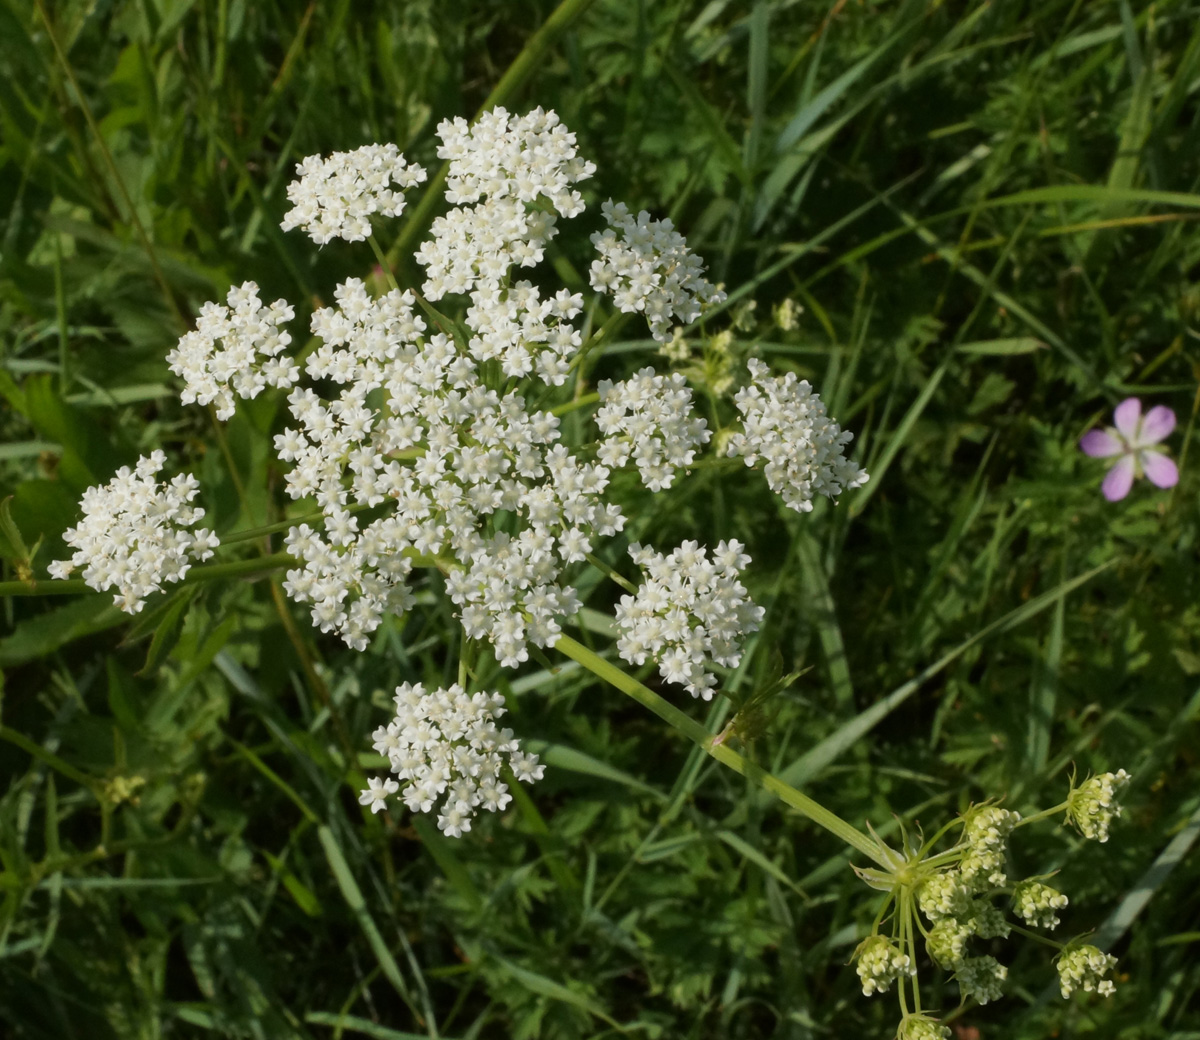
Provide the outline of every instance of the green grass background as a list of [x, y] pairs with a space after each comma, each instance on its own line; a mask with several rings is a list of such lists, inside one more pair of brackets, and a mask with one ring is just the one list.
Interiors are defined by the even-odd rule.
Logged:
[[[729, 687], [742, 697], [767, 686], [776, 669], [809, 671], [769, 701], [751, 755], [852, 821], [893, 833], [898, 817], [936, 827], [985, 796], [1025, 811], [1061, 800], [1072, 770], [1130, 769], [1128, 808], [1107, 846], [1088, 845], [1054, 825], [1019, 833], [1012, 855], [1021, 873], [1054, 872], [1071, 898], [1062, 933], [1092, 930], [1121, 957], [1115, 998], [1060, 1000], [1048, 949], [997, 942], [1010, 971], [1006, 1001], [956, 1012], [956, 986], [922, 968], [958, 1037], [1200, 1037], [1200, 761], [1200, 621], [1195, 433], [1200, 323], [1200, 4], [1186, 0], [902, 0], [372, 2], [265, 0], [0, 0], [0, 490], [43, 575], [84, 488], [158, 445], [198, 476], [222, 534], [279, 520], [284, 503], [266, 435], [282, 417], [275, 397], [242, 408], [220, 441], [201, 410], [181, 408], [163, 358], [199, 305], [248, 278], [306, 313], [369, 261], [344, 243], [317, 250], [278, 229], [293, 165], [301, 156], [386, 140], [434, 170], [436, 122], [495, 102], [557, 109], [596, 164], [585, 231], [608, 196], [673, 217], [731, 294], [728, 308], [691, 334], [703, 381], [730, 357], [705, 350], [705, 336], [730, 327], [734, 359], [755, 353], [814, 382], [854, 441], [871, 483], [805, 518], [784, 510], [757, 473], [700, 469], [674, 492], [639, 503], [634, 526], [662, 546], [738, 536], [755, 559], [748, 582], [768, 618]], [[435, 588], [361, 656], [318, 634], [268, 579], [163, 596], [132, 623], [97, 597], [3, 599], [0, 771], [0, 1033], [9, 1038], [302, 1037], [888, 1037], [898, 1017], [891, 997], [862, 998], [847, 960], [877, 907], [836, 841], [708, 759], [635, 705], [572, 666], [487, 675], [510, 697], [512, 726], [549, 761], [546, 779], [457, 842], [403, 813], [364, 815], [355, 794], [379, 763], [368, 744], [398, 681], [454, 676], [456, 623]], [[1182, 482], [1170, 493], [1139, 484], [1122, 504], [1101, 499], [1102, 464], [1080, 456], [1076, 440], [1130, 393], [1176, 409]], [[632, 322], [601, 363], [606, 374], [663, 362]], [[550, 257], [567, 285], [585, 285], [587, 235], [568, 227]], [[402, 281], [428, 210], [389, 230]], [[772, 309], [788, 297], [805, 307], [797, 330], [779, 329]], [[720, 702], [682, 704], [716, 732], [729, 716]], [[613, 593], [589, 587], [589, 607], [608, 609]], [[4, 536], [5, 579], [20, 549]]]

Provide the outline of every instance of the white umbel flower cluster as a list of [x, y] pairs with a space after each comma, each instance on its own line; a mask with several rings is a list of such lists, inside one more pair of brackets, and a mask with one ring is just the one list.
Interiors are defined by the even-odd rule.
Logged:
[[1114, 982], [1106, 977], [1117, 964], [1117, 958], [1092, 945], [1081, 945], [1068, 948], [1059, 958], [1057, 962], [1061, 993], [1064, 999], [1068, 998], [1078, 989], [1088, 992], [1095, 992], [1102, 996], [1110, 996], [1115, 990]]
[[1038, 881], [1029, 880], [1019, 884], [1013, 892], [1013, 910], [1016, 915], [1031, 925], [1052, 930], [1061, 923], [1056, 912], [1068, 906], [1069, 900], [1066, 895]]
[[960, 862], [960, 871], [964, 882], [970, 887], [1002, 886], [1006, 883], [1005, 864], [1008, 837], [1021, 818], [1019, 813], [994, 806], [988, 806], [972, 811], [968, 816], [963, 835], [967, 848]]
[[668, 343], [673, 324], [690, 324], [700, 316], [702, 305], [722, 302], [726, 296], [705, 279], [703, 262], [688, 249], [686, 241], [669, 219], [656, 221], [644, 210], [635, 219], [623, 203], [613, 203], [610, 199], [601, 206], [609, 228], [590, 237], [601, 257], [591, 264], [590, 279], [592, 287], [611, 296], [620, 312], [644, 314], [656, 342]]
[[1132, 778], [1123, 768], [1114, 773], [1106, 773], [1090, 778], [1077, 788], [1073, 789], [1068, 798], [1067, 817], [1079, 830], [1085, 838], [1107, 843], [1111, 822], [1122, 814], [1117, 800]]
[[287, 196], [293, 206], [280, 224], [285, 231], [300, 227], [319, 245], [336, 238], [352, 242], [366, 240], [371, 234], [370, 216], [396, 217], [405, 209], [404, 191], [426, 181], [426, 172], [418, 165], [408, 163], [395, 144], [369, 144], [350, 152], [335, 152], [326, 158], [316, 155], [306, 157], [297, 166], [299, 177], [288, 185]]
[[[413, 310], [414, 294], [394, 291], [372, 301], [361, 282], [350, 280], [338, 288], [336, 308], [315, 312], [311, 330], [325, 342], [306, 361], [308, 374], [341, 387], [331, 401], [298, 386], [288, 399], [295, 424], [275, 438], [280, 459], [293, 463], [286, 487], [292, 498], [314, 497], [325, 514], [325, 533], [295, 529], [287, 542], [305, 566], [289, 573], [285, 588], [292, 597], [312, 605], [313, 621], [361, 649], [387, 612], [400, 614], [412, 601], [404, 582], [414, 556], [439, 557], [448, 571], [447, 587], [470, 638], [489, 638], [505, 667], [528, 660], [528, 642], [549, 647], [561, 632], [560, 618], [578, 610], [578, 602], [561, 577], [566, 566], [584, 560], [595, 539], [618, 533], [625, 521], [618, 507], [603, 503], [609, 468], [576, 459], [560, 442], [559, 420], [549, 412], [528, 412], [524, 398], [514, 391], [503, 395], [483, 385], [476, 362], [443, 333], [425, 337], [426, 324]], [[360, 531], [355, 510], [391, 502], [393, 509]], [[498, 511], [513, 515], [518, 529], [507, 533], [488, 529]]]
[[570, 360], [577, 353], [582, 341], [580, 331], [568, 323], [582, 311], [583, 297], [562, 289], [552, 298], [543, 300], [537, 288], [527, 281], [521, 281], [510, 289], [478, 289], [471, 293], [472, 306], [467, 311], [465, 320], [472, 333], [467, 352], [479, 363], [497, 360], [504, 377], [518, 379], [534, 373], [547, 384], [562, 385], [570, 370]]
[[595, 165], [578, 157], [575, 135], [566, 129], [555, 113], [538, 108], [524, 116], [511, 116], [504, 108], [496, 108], [470, 125], [461, 118], [443, 121], [436, 130], [442, 142], [437, 156], [450, 161], [445, 197], [455, 208], [434, 220], [430, 239], [414, 254], [428, 274], [422, 291], [429, 300], [438, 300], [447, 293], [498, 292], [511, 266], [530, 267], [541, 261], [545, 245], [556, 233], [554, 214], [533, 207], [543, 203], [567, 219], [584, 211], [583, 198], [573, 186], [595, 173]]
[[759, 359], [751, 359], [747, 362], [753, 382], [735, 395], [735, 402], [743, 417], [743, 430], [734, 434], [728, 442], [728, 456], [742, 456], [749, 467], [762, 460], [769, 487], [782, 496], [787, 506], [799, 512], [812, 511], [814, 495], [821, 494], [834, 499], [843, 489], [860, 487], [870, 477], [843, 453], [854, 436], [828, 417], [824, 404], [807, 381], [801, 380], [793, 373], [771, 378], [768, 366]]
[[861, 942], [855, 952], [856, 970], [862, 984], [863, 995], [870, 996], [877, 992], [887, 992], [898, 977], [916, 975], [916, 969], [909, 955], [901, 952], [886, 936], [874, 934]]
[[711, 700], [717, 680], [706, 668], [710, 661], [729, 668], [741, 662], [743, 637], [757, 630], [765, 612], [750, 600], [746, 588], [739, 582], [739, 572], [751, 561], [738, 541], [720, 542], [711, 556], [694, 541], [686, 541], [667, 556], [633, 542], [628, 549], [632, 560], [648, 574], [635, 595], [623, 596], [616, 611], [616, 622], [621, 631], [617, 650], [622, 659], [641, 666], [649, 657], [658, 663], [664, 680], [683, 685], [693, 696]]
[[291, 335], [279, 327], [294, 318], [293, 308], [283, 300], [277, 300], [268, 307], [262, 305], [256, 283], [249, 281], [228, 291], [227, 307], [211, 301], [201, 308], [196, 329], [185, 334], [166, 357], [170, 370], [185, 382], [180, 398], [183, 403], [215, 404], [218, 419], [226, 420], [234, 414], [236, 398], [253, 399], [267, 386], [286, 388], [295, 384], [300, 375], [295, 361], [281, 354], [291, 342]]
[[600, 380], [596, 387], [602, 404], [596, 414], [596, 422], [603, 436], [597, 457], [606, 465], [616, 469], [626, 465], [632, 455], [643, 484], [654, 493], [671, 486], [678, 468], [691, 466], [698, 448], [709, 441], [711, 434], [704, 419], [695, 416], [692, 410], [692, 393], [681, 373], [661, 377], [649, 366], [623, 382]]
[[[531, 783], [542, 778], [544, 769], [536, 755], [523, 753], [511, 730], [498, 728], [495, 721], [505, 713], [504, 698], [498, 693], [467, 694], [459, 684], [427, 692], [422, 683], [404, 683], [395, 690], [396, 715], [390, 723], [373, 733], [374, 749], [388, 758], [391, 772], [406, 783], [402, 797], [410, 812], [437, 812], [438, 828], [450, 837], [458, 837], [471, 829], [471, 822], [479, 808], [494, 812], [505, 808], [512, 798], [500, 776], [506, 763], [518, 781]], [[385, 807], [388, 796], [400, 790], [400, 783], [390, 778], [383, 781], [373, 778], [358, 800], [376, 813]]]
[[198, 492], [199, 484], [191, 474], [181, 474], [164, 484], [155, 479], [167, 459], [161, 450], [150, 455], [140, 457], [135, 468], [121, 467], [109, 483], [88, 488], [81, 499], [82, 522], [64, 532], [64, 540], [75, 552], [70, 561], [56, 561], [48, 567], [52, 578], [65, 579], [78, 567], [83, 567], [83, 580], [98, 592], [116, 588], [115, 605], [130, 614], [141, 611], [146, 597], [168, 583], [183, 579], [191, 565], [190, 560], [207, 560], [220, 541], [210, 529], [186, 530], [204, 517], [204, 509], [189, 505]]

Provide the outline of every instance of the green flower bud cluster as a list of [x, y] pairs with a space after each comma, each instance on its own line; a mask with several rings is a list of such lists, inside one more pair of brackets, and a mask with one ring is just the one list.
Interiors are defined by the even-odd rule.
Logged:
[[946, 918], [962, 919], [968, 916], [972, 903], [970, 890], [962, 883], [959, 871], [949, 871], [944, 873], [933, 875], [925, 880], [917, 891], [917, 899], [919, 908], [931, 922], [937, 922]]
[[903, 953], [886, 937], [875, 933], [857, 946], [854, 957], [857, 962], [856, 969], [862, 983], [864, 995], [869, 996], [876, 992], [887, 992], [894, 980], [902, 976], [915, 975], [915, 969], [909, 956]]
[[896, 1040], [949, 1040], [952, 1034], [950, 1029], [934, 1019], [921, 1014], [910, 1014], [903, 1018], [897, 1031]]
[[1013, 912], [1030, 925], [1053, 930], [1061, 922], [1056, 912], [1069, 904], [1068, 897], [1047, 885], [1035, 880], [1027, 880], [1016, 886], [1013, 895]]
[[989, 885], [1000, 886], [1006, 884], [1005, 863], [1007, 839], [1012, 830], [1021, 820], [1020, 814], [994, 806], [988, 806], [972, 812], [968, 816], [963, 838], [968, 846], [959, 865], [965, 883], [976, 888], [984, 888]]
[[1058, 960], [1057, 965], [1062, 996], [1067, 999], [1077, 989], [1097, 993], [1102, 996], [1110, 996], [1115, 990], [1115, 984], [1106, 977], [1117, 962], [1116, 958], [1091, 945], [1068, 946]]
[[937, 923], [927, 936], [926, 949], [931, 958], [942, 967], [949, 970], [958, 969], [965, 961], [966, 942], [973, 936], [969, 927], [954, 919], [948, 918]]
[[[1124, 770], [1091, 778], [1071, 789], [1065, 802], [1024, 819], [1018, 812], [992, 804], [974, 806], [927, 841], [902, 829], [902, 844], [895, 849], [871, 831], [880, 852], [875, 867], [854, 869], [869, 887], [887, 894], [870, 936], [857, 947], [854, 958], [865, 996], [888, 991], [895, 982], [902, 1016], [896, 1040], [945, 1040], [950, 1032], [935, 1019], [923, 1014], [916, 968], [919, 936], [925, 936], [925, 954], [958, 982], [962, 999], [985, 1004], [1000, 998], [1009, 970], [992, 955], [972, 955], [970, 940], [1007, 939], [1014, 931], [1060, 949], [1057, 965], [1063, 997], [1078, 989], [1106, 996], [1113, 992], [1113, 982], [1106, 977], [1117, 961], [1093, 946], [1057, 943], [1010, 922], [1002, 908], [1007, 906], [1023, 925], [1052, 930], [1060, 924], [1058, 912], [1068, 905], [1068, 897], [1044, 882], [1048, 875], [1031, 876], [1009, 883], [1007, 864], [1008, 841], [1015, 828], [1063, 813], [1088, 837], [1106, 840], [1111, 821], [1121, 813], [1116, 798], [1130, 779]], [[958, 841], [943, 851], [935, 851], [941, 837], [961, 827]], [[890, 938], [878, 932], [890, 909], [892, 924]]]
[[1116, 799], [1132, 778], [1123, 768], [1114, 773], [1106, 773], [1090, 778], [1077, 788], [1073, 789], [1068, 797], [1067, 817], [1079, 830], [1085, 838], [1102, 842], [1108, 841], [1111, 820], [1121, 815], [1121, 808]]
[[999, 998], [1002, 993], [1002, 982], [1007, 978], [1007, 968], [997, 962], [995, 958], [990, 956], [967, 958], [957, 970], [955, 976], [959, 983], [963, 999], [974, 998], [982, 1005]]

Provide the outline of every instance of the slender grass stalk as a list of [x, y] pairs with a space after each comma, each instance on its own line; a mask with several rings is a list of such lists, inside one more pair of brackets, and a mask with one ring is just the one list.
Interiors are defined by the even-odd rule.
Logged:
[[130, 221], [143, 247], [168, 307], [173, 312], [181, 327], [186, 328], [188, 324], [167, 281], [153, 244], [139, 216], [134, 202], [117, 167], [115, 160], [102, 134], [88, 103], [86, 95], [75, 76], [69, 61], [58, 39], [54, 26], [42, 0], [36, 0], [36, 6], [58, 61], [71, 86], [84, 117], [95, 139], [106, 166], [128, 210]]

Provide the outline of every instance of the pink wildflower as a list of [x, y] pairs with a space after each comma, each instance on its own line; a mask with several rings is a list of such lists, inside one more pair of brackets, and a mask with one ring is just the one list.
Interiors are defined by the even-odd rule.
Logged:
[[1121, 402], [1114, 411], [1114, 427], [1090, 431], [1081, 438], [1080, 447], [1088, 455], [1094, 457], [1120, 456], [1109, 470], [1102, 484], [1102, 492], [1108, 501], [1119, 501], [1127, 495], [1135, 478], [1143, 475], [1159, 488], [1171, 488], [1178, 482], [1178, 471], [1175, 463], [1160, 450], [1154, 447], [1171, 434], [1176, 422], [1175, 412], [1165, 406], [1155, 406], [1143, 416], [1140, 399], [1131, 397]]

